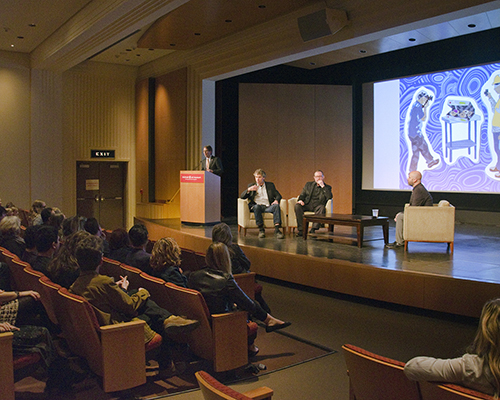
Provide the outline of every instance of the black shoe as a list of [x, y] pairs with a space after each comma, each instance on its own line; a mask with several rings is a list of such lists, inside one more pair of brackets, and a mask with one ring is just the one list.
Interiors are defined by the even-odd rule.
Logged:
[[315, 233], [317, 229], [315, 228], [311, 228], [309, 231], [310, 234], [314, 234]]
[[261, 238], [265, 238], [265, 231], [264, 229], [260, 229], [259, 232], [258, 237]]
[[393, 243], [389, 243], [384, 246], [387, 248], [393, 249], [397, 248], [400, 248], [404, 246], [404, 243], [400, 243], [394, 242]]
[[301, 231], [297, 231], [296, 236], [297, 237], [303, 237], [303, 232]]
[[283, 233], [279, 230], [276, 230], [275, 235], [277, 239], [283, 239], [285, 238]]
[[273, 332], [277, 330], [283, 329], [291, 325], [291, 322], [283, 322], [285, 323], [270, 326], [266, 326], [266, 332], [268, 333]]

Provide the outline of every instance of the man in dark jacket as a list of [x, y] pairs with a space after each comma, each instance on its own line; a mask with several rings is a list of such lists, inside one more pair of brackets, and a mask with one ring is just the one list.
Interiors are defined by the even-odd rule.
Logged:
[[284, 236], [281, 230], [281, 215], [280, 202], [282, 197], [272, 182], [265, 182], [266, 173], [262, 169], [258, 169], [254, 172], [255, 184], [251, 183], [245, 191], [239, 196], [243, 199], [248, 199], [249, 210], [254, 213], [256, 223], [259, 229], [259, 238], [264, 238], [265, 234], [264, 223], [262, 215], [264, 212], [273, 214], [273, 220], [275, 228], [275, 236], [279, 239], [284, 239]]
[[[325, 207], [328, 200], [332, 198], [332, 186], [324, 184], [324, 173], [320, 170], [314, 171], [314, 181], [307, 182], [297, 200], [295, 207], [295, 211], [297, 222], [297, 236], [303, 236], [303, 219], [304, 211], [312, 211], [316, 214], [325, 214]], [[310, 232], [313, 233], [319, 228], [320, 224], [314, 223]]]
[[[408, 176], [408, 184], [413, 187], [413, 190], [409, 202], [410, 206], [433, 206], [433, 201], [432, 197], [430, 194], [421, 182], [422, 176], [419, 171], [411, 171]], [[388, 248], [399, 248], [404, 246], [403, 230], [404, 218], [404, 212], [400, 212], [395, 216], [396, 226], [396, 241], [385, 246]]]

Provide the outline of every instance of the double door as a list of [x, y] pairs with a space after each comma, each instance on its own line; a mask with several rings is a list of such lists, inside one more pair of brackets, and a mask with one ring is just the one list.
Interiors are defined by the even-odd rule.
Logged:
[[77, 214], [88, 218], [95, 217], [99, 222], [102, 228], [111, 230], [125, 227], [125, 209], [124, 192], [126, 177], [126, 170], [127, 163], [123, 162], [89, 162], [79, 161], [77, 164]]

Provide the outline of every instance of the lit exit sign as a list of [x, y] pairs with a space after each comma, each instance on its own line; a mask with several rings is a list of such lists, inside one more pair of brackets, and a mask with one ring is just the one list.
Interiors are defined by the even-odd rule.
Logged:
[[91, 158], [115, 158], [115, 150], [91, 150]]

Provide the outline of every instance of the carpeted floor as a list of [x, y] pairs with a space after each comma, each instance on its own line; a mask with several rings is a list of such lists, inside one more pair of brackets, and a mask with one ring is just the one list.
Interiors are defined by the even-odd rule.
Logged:
[[259, 327], [256, 343], [260, 350], [258, 354], [251, 360], [253, 368], [243, 368], [227, 373], [216, 373], [212, 371], [209, 363], [202, 360], [194, 360], [190, 362], [177, 364], [180, 372], [177, 376], [167, 377], [157, 374], [157, 370], [149, 369], [147, 383], [141, 386], [125, 392], [107, 394], [103, 392], [99, 385], [97, 377], [90, 377], [76, 385], [73, 393], [55, 394], [49, 397], [43, 393], [45, 384], [43, 378], [29, 377], [16, 383], [16, 400], [67, 399], [83, 400], [92, 399], [153, 399], [195, 389], [198, 387], [194, 374], [198, 370], [203, 369], [210, 373], [220, 381], [228, 384], [250, 379], [284, 369], [329, 355], [334, 354], [335, 351], [323, 345], [317, 344], [288, 333], [284, 330], [273, 333], [266, 333], [264, 327]]

